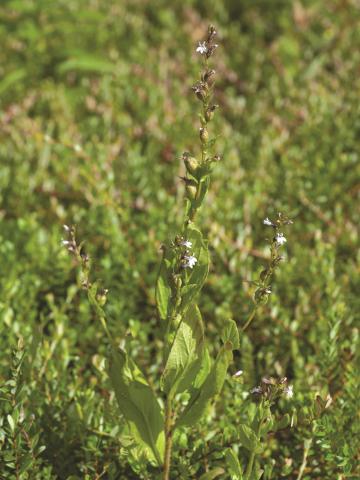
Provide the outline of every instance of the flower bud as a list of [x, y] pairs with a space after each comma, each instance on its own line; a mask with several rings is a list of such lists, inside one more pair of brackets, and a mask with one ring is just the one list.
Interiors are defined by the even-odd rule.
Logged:
[[187, 184], [185, 188], [186, 190], [186, 195], [189, 200], [193, 201], [196, 197], [197, 191], [197, 187], [194, 185], [196, 184]]
[[208, 121], [212, 120], [215, 111], [218, 107], [218, 105], [213, 105], [207, 109], [205, 113], [205, 117], [206, 121]]
[[210, 70], [206, 70], [202, 75], [202, 78], [203, 82], [209, 84], [210, 86], [213, 82], [213, 78], [215, 74], [216, 73], [214, 69], [208, 69]]
[[198, 169], [199, 165], [199, 163], [196, 158], [188, 156], [184, 158], [184, 162], [187, 170], [191, 175], [195, 175]]
[[208, 132], [206, 128], [204, 127], [202, 128], [200, 128], [200, 139], [203, 144], [207, 143], [209, 138]]

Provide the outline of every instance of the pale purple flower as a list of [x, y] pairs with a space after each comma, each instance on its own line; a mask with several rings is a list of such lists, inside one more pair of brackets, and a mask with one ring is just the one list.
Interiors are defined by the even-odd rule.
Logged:
[[263, 224], [267, 226], [274, 226], [273, 222], [267, 217], [263, 220]]
[[207, 53], [207, 49], [206, 42], [199, 42], [197, 49], [196, 47], [196, 52], [201, 54], [202, 55]]
[[287, 241], [283, 233], [277, 233], [275, 237], [276, 245], [278, 247], [279, 247], [285, 244]]
[[186, 268], [193, 268], [197, 262], [197, 260], [195, 256], [191, 255], [185, 255], [183, 259], [184, 260], [183, 267]]
[[192, 242], [187, 240], [184, 240], [180, 242], [180, 245], [186, 247], [184, 248], [190, 249], [192, 246]]
[[255, 394], [260, 394], [262, 393], [262, 389], [261, 386], [259, 386], [252, 388], [250, 391], [250, 393], [254, 394], [257, 393]]
[[294, 394], [293, 390], [293, 386], [291, 385], [288, 386], [284, 388], [284, 392], [287, 398], [292, 398]]

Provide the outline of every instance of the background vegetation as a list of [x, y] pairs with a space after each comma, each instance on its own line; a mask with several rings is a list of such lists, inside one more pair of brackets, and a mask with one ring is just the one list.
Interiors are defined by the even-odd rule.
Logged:
[[220, 326], [229, 316], [243, 326], [252, 305], [253, 286], [247, 280], [256, 279], [268, 254], [262, 219], [282, 211], [295, 220], [287, 235], [287, 259], [280, 268], [268, 303], [241, 340], [241, 346], [230, 373], [243, 369], [243, 384], [228, 377], [219, 403], [182, 443], [174, 468], [179, 478], [199, 478], [208, 466], [224, 465], [224, 449], [233, 444], [247, 392], [265, 375], [287, 376], [294, 387], [294, 399], [279, 402], [278, 409], [290, 413], [296, 408], [305, 419], [317, 392], [334, 400], [324, 415], [313, 422], [305, 421], [271, 435], [261, 458], [268, 478], [295, 478], [312, 479], [359, 479], [357, 467], [360, 442], [358, 381], [359, 349], [356, 313], [359, 309], [358, 255], [359, 181], [360, 6], [358, 0], [231, 0], [183, 1], [110, 0], [3, 0], [0, 5], [0, 266], [0, 479], [113, 479], [152, 478], [151, 473], [132, 473], [127, 456], [123, 425], [103, 366], [108, 344], [80, 286], [77, 267], [61, 245], [63, 223], [74, 224], [96, 263], [96, 275], [109, 290], [106, 308], [115, 340], [128, 343], [149, 380], [158, 379], [162, 345], [154, 297], [154, 287], [161, 255], [160, 246], [181, 221], [183, 166], [178, 157], [195, 143], [196, 101], [189, 90], [199, 72], [194, 49], [210, 20], [219, 28], [216, 96], [222, 110], [216, 119], [222, 163], [216, 169], [210, 194], [200, 215], [211, 247], [212, 269], [200, 299], [210, 347], [218, 348]]

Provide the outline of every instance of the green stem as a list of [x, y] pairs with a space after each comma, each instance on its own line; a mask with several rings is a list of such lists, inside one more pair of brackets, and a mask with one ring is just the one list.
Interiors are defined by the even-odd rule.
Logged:
[[256, 305], [250, 315], [247, 321], [243, 327], [242, 326], [242, 331], [245, 331], [249, 326], [254, 318], [258, 308], [258, 305]]
[[169, 480], [170, 478], [171, 455], [172, 451], [173, 431], [173, 418], [172, 401], [172, 397], [169, 395], [166, 400], [165, 409], [165, 452], [163, 474], [163, 480]]
[[253, 451], [250, 456], [246, 471], [245, 476], [245, 480], [250, 480], [252, 471], [255, 458], [255, 454]]
[[307, 464], [307, 460], [310, 448], [312, 443], [312, 439], [308, 440], [305, 440], [304, 445], [304, 450], [302, 463], [300, 467], [298, 475], [296, 479], [297, 480], [301, 480], [301, 479], [303, 475]]

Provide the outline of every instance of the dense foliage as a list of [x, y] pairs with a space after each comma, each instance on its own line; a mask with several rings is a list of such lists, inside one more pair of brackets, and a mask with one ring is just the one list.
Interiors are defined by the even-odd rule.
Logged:
[[[163, 353], [163, 331], [155, 303], [155, 285], [161, 259], [161, 245], [175, 234], [184, 218], [182, 153], [198, 142], [195, 125], [198, 105], [191, 88], [199, 70], [195, 47], [211, 20], [219, 29], [215, 99], [221, 108], [213, 123], [220, 134], [216, 146], [223, 156], [212, 175], [212, 185], [198, 219], [211, 250], [210, 272], [198, 302], [205, 323], [208, 347], [213, 357], [219, 349], [223, 324], [231, 317], [241, 329], [253, 308], [254, 284], [269, 258], [265, 217], [275, 218], [280, 210], [295, 222], [286, 231], [285, 261], [277, 268], [269, 298], [240, 338], [240, 348], [235, 353], [221, 395], [192, 429], [179, 434], [174, 453], [172, 478], [199, 478], [210, 469], [221, 479], [236, 478], [237, 460], [244, 468], [250, 459], [243, 431], [257, 404], [249, 393], [265, 377], [287, 377], [295, 389], [292, 399], [281, 398], [273, 405], [273, 417], [290, 419], [270, 429], [257, 456], [265, 479], [358, 479], [360, 439], [359, 416], [359, 338], [358, 223], [360, 114], [359, 109], [360, 13], [358, 0], [232, 0], [184, 1], [108, 0], [5, 0], [0, 3], [0, 266], [0, 479], [114, 479], [157, 478], [158, 472], [128, 451], [131, 442], [106, 371], [109, 343], [82, 287], [79, 267], [62, 246], [63, 224], [77, 225], [77, 234], [94, 261], [93, 275], [109, 291], [105, 308], [112, 339], [130, 351], [151, 386], [157, 389]], [[232, 375], [241, 368], [243, 375], [236, 379]]]

